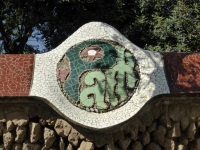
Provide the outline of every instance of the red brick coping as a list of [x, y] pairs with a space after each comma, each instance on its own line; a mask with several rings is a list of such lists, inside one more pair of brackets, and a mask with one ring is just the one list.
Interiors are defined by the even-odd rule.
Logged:
[[28, 54], [23, 55], [23, 54], [16, 55], [12, 54], [8, 54], [4, 55], [0, 55], [0, 96], [28, 96], [31, 85], [33, 69], [34, 55]]

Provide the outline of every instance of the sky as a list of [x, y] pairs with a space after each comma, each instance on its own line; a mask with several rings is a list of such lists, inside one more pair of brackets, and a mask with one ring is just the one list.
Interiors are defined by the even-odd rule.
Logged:
[[[42, 35], [39, 33], [41, 32], [36, 29], [35, 28], [32, 34], [33, 35], [29, 37], [27, 44], [35, 46], [38, 46], [38, 49], [41, 51], [45, 49], [44, 43], [41, 39]], [[41, 40], [36, 40], [39, 39]]]

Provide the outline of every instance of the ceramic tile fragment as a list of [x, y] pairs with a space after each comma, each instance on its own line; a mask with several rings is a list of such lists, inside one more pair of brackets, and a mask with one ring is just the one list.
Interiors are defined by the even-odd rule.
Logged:
[[[160, 54], [143, 50], [133, 44], [122, 35], [114, 28], [106, 24], [99, 22], [93, 22], [84, 25], [80, 28], [59, 46], [50, 52], [42, 54], [37, 54], [35, 57], [35, 67], [34, 76], [31, 89], [30, 96], [38, 96], [46, 99], [58, 110], [68, 118], [79, 124], [89, 128], [102, 129], [114, 126], [129, 119], [137, 113], [148, 100], [157, 95], [169, 93], [169, 89], [167, 83]], [[63, 93], [58, 82], [59, 75], [58, 64], [62, 59], [65, 54], [73, 61], [77, 61], [76, 63], [70, 63], [72, 61], [65, 59], [69, 61], [69, 65], [62, 68], [61, 69], [70, 71], [68, 75], [65, 70], [64, 78], [62, 73], [60, 77], [64, 80], [70, 78], [70, 75], [77, 76], [87, 67], [78, 61], [83, 58], [80, 57], [85, 57], [86, 62], [100, 61], [104, 55], [98, 48], [98, 45], [93, 45], [91, 46], [86, 44], [85, 51], [83, 46], [82, 52], [77, 49], [77, 55], [70, 55], [70, 49], [77, 44], [95, 40], [113, 41], [116, 42], [131, 52], [137, 61], [139, 69], [140, 79], [139, 86], [135, 89], [134, 93], [126, 103], [115, 109], [102, 113], [98, 113], [90, 112], [90, 107], [88, 107], [88, 111], [79, 108], [69, 101]], [[71, 77], [71, 81], [64, 88], [72, 92], [77, 90], [77, 85], [74, 83], [78, 80]], [[123, 91], [116, 91], [117, 92], [121, 92], [122, 97], [126, 97], [126, 93]], [[78, 99], [77, 94], [72, 94], [73, 99]], [[120, 71], [126, 70], [126, 68], [120, 67], [122, 68], [115, 68]], [[88, 102], [84, 104], [89, 106], [94, 104]], [[72, 71], [70, 65], [73, 65], [75, 71]], [[99, 60], [95, 60], [97, 56], [99, 56]], [[88, 78], [85, 82], [91, 82]], [[111, 59], [107, 61], [112, 64]], [[102, 104], [98, 106], [104, 108]], [[88, 75], [86, 74], [84, 78]]]
[[200, 90], [200, 66], [199, 62], [200, 58], [200, 54], [198, 53], [162, 53], [164, 62], [165, 64], [165, 71], [167, 75], [167, 79], [169, 84], [171, 93], [185, 93], [183, 92], [190, 93], [199, 92]]
[[18, 55], [11, 54], [7, 55], [0, 55], [0, 85], [1, 83], [0, 90], [0, 96], [28, 96], [31, 84], [32, 77], [33, 65], [34, 55]]

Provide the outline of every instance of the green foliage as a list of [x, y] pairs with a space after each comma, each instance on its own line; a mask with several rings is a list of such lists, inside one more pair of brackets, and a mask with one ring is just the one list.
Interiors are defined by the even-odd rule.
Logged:
[[39, 49], [35, 49], [32, 45], [28, 45], [27, 42], [29, 37], [31, 37], [33, 32], [34, 28], [36, 28], [38, 24], [44, 24], [44, 23], [49, 15], [50, 9], [49, 11], [50, 0], [49, 2], [41, 0], [42, 1], [36, 0], [29, 1], [21, 0], [5, 0], [7, 1], [0, 0], [0, 40], [1, 46], [5, 52], [6, 53], [18, 54], [19, 53], [37, 53]]
[[146, 43], [146, 48], [149, 49], [157, 51], [176, 52], [189, 52], [200, 51], [200, 15], [199, 11], [200, 9], [200, 5], [198, 1], [183, 1], [179, 0], [174, 2], [169, 8], [167, 14], [163, 15], [162, 13], [156, 13], [156, 12], [152, 14], [152, 20], [150, 23], [151, 28], [150, 32], [151, 34], [151, 38], [157, 42], [153, 43]]
[[56, 47], [81, 26], [86, 23], [92, 21], [99, 21], [107, 23], [115, 27], [131, 41], [140, 47], [150, 50], [164, 52], [193, 52], [200, 51], [200, 5], [199, 0], [108, 0], [34, 0], [30, 1], [20, 0], [5, 0], [7, 1], [0, 0], [0, 48], [7, 53], [38, 53], [40, 52], [37, 46], [34, 46], [27, 43], [28, 40], [31, 36], [35, 38], [39, 41], [43, 41], [45, 45], [45, 49], [42, 51], [48, 51]]

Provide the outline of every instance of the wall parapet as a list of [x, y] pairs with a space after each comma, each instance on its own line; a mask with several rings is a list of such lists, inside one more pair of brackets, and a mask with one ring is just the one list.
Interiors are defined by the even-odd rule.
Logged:
[[199, 65], [198, 61], [200, 53], [165, 53], [151, 52], [140, 48], [133, 44], [115, 29], [107, 24], [99, 22], [92, 22], [82, 26], [73, 34], [55, 49], [49, 52], [43, 54], [29, 55], [0, 55], [1, 66], [0, 67], [0, 80], [1, 84], [0, 93], [1, 96], [29, 96], [40, 97], [42, 101], [49, 105], [68, 121], [86, 129], [95, 131], [100, 130], [105, 131], [113, 128], [130, 120], [152, 99], [157, 96], [165, 94], [198, 93], [200, 88]]

